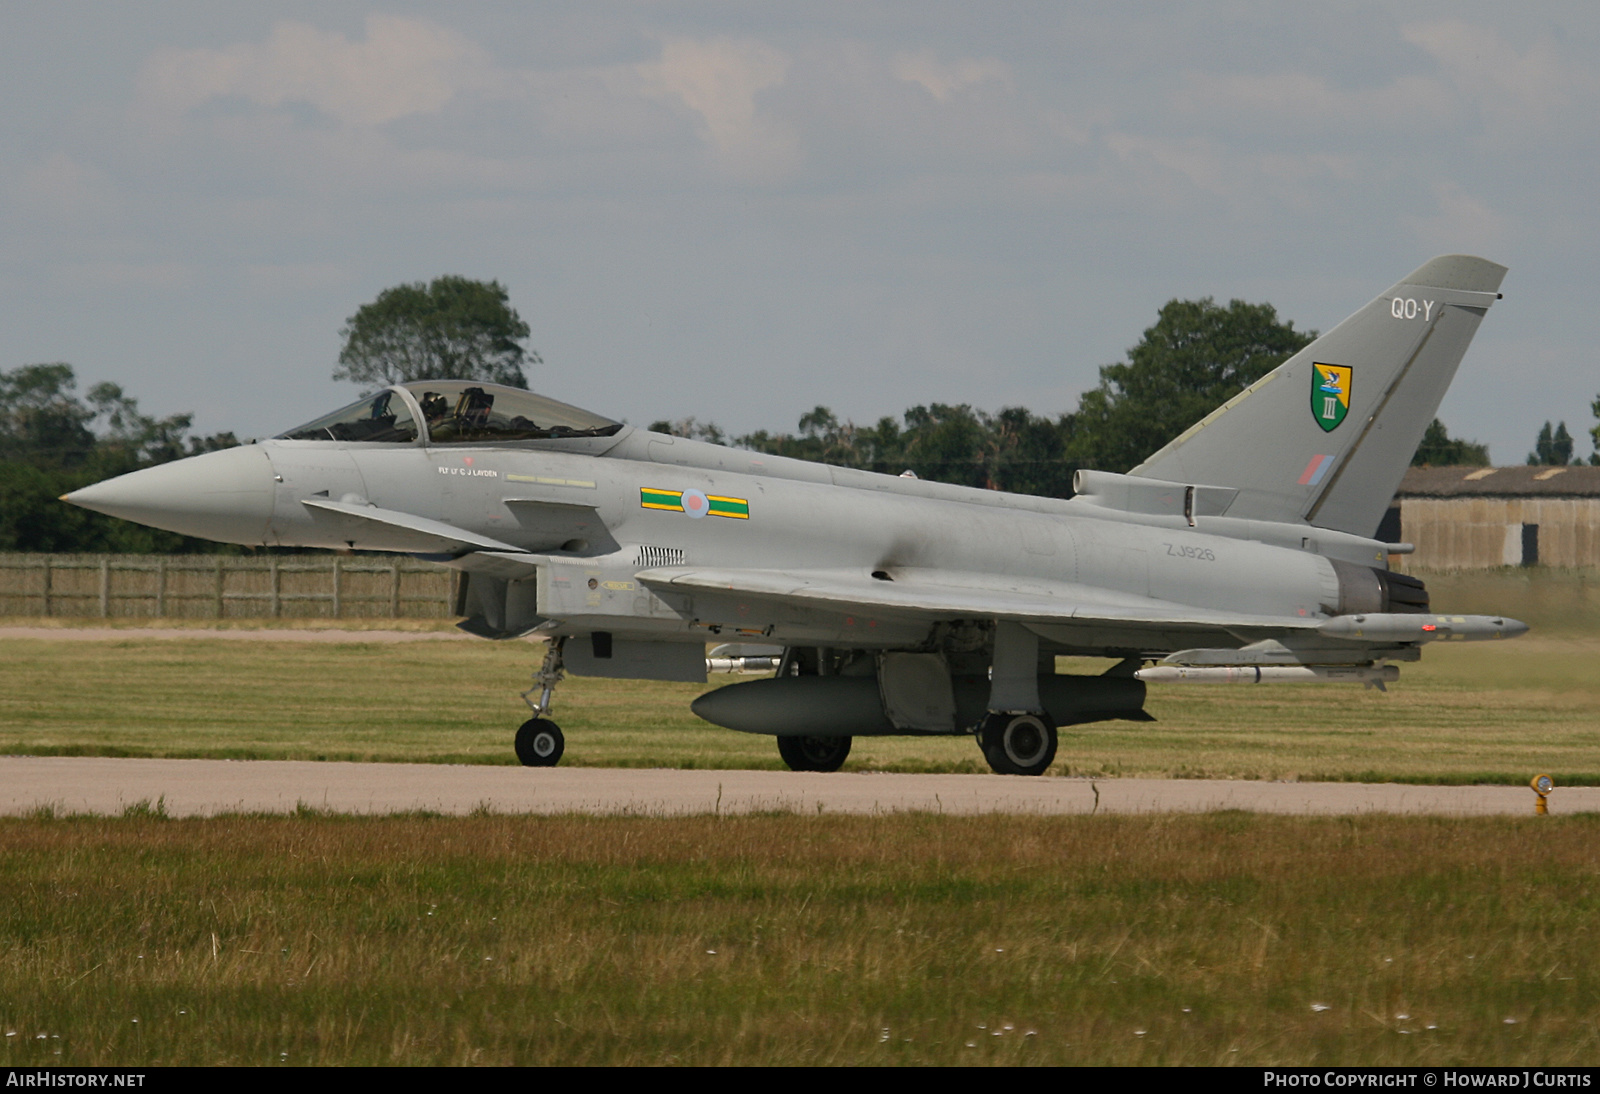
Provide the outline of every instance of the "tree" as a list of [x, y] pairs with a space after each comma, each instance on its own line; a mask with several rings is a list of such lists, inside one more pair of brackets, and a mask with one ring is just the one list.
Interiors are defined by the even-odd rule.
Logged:
[[668, 420], [660, 420], [650, 423], [649, 431], [703, 441], [715, 444], [725, 444], [727, 439], [722, 429], [713, 422], [702, 423], [692, 416], [674, 421]]
[[22, 366], [10, 372], [0, 372], [0, 459], [67, 468], [82, 464], [95, 447], [96, 439], [88, 427], [95, 414], [74, 395], [76, 383], [72, 367], [64, 362]]
[[1565, 466], [1572, 462], [1574, 442], [1563, 420], [1552, 433], [1551, 423], [1547, 421], [1543, 426], [1536, 440], [1535, 450], [1528, 455], [1527, 464]]
[[185, 412], [157, 419], [140, 413], [137, 401], [127, 396], [119, 385], [105, 381], [90, 388], [85, 401], [76, 395], [76, 377], [69, 363], [24, 365], [10, 372], [0, 372], [0, 458], [48, 469], [88, 468], [103, 477], [205, 451], [236, 445], [238, 440], [229, 432], [203, 438], [187, 437], [193, 415]]
[[[1591, 465], [1600, 465], [1600, 424], [1598, 424], [1589, 431], [1591, 436], [1594, 448], [1589, 461]], [[1591, 404], [1591, 413], [1600, 420], [1600, 394]]]
[[531, 329], [510, 305], [507, 292], [497, 281], [483, 282], [449, 274], [435, 279], [431, 284], [411, 283], [388, 288], [348, 319], [341, 333], [345, 343], [332, 377], [373, 388], [410, 380], [467, 379], [527, 387], [524, 366], [543, 364], [538, 354], [523, 347]]
[[1450, 437], [1445, 426], [1440, 419], [1435, 418], [1430, 424], [1411, 461], [1412, 466], [1489, 466], [1490, 462], [1487, 445]]
[[968, 404], [934, 404], [909, 408], [904, 414], [905, 429], [901, 435], [903, 462], [919, 476], [939, 481], [977, 487], [1000, 488], [991, 468], [997, 451], [987, 414], [975, 413]]
[[920, 478], [1005, 491], [1070, 497], [1072, 470], [1063, 456], [1072, 434], [1072, 417], [1064, 414], [1055, 420], [1035, 416], [1025, 408], [1009, 407], [992, 414], [969, 406], [933, 403], [909, 408], [899, 421], [886, 415], [871, 427], [840, 420], [828, 407], [818, 406], [801, 417], [795, 434], [760, 431], [731, 439], [736, 446], [770, 454], [897, 475], [908, 471]]
[[[840, 419], [824, 405], [802, 415], [795, 434], [760, 431], [731, 439], [733, 445], [771, 454], [893, 474], [910, 471], [922, 478], [1005, 491], [1060, 497], [1071, 497], [1073, 473], [1078, 466], [1125, 472], [1231, 397], [1315, 340], [1317, 331], [1295, 331], [1293, 321], [1280, 321], [1273, 306], [1233, 300], [1224, 308], [1209, 299], [1168, 302], [1124, 363], [1103, 366], [1099, 387], [1083, 395], [1078, 410], [1048, 419], [1016, 406], [991, 413], [966, 405], [927, 404], [906, 409], [901, 421], [886, 416], [871, 428]], [[722, 436], [715, 426], [688, 419], [680, 423], [658, 422], [651, 428], [710, 439]], [[1487, 462], [1486, 447], [1450, 439], [1440, 423], [1436, 436], [1457, 447], [1467, 462]]]
[[1232, 300], [1225, 309], [1206, 298], [1188, 301], [1172, 300], [1160, 310], [1157, 323], [1145, 331], [1141, 342], [1128, 350], [1126, 362], [1102, 366], [1099, 387], [1084, 394], [1075, 417], [1074, 440], [1068, 454], [1077, 466], [1124, 473], [1153, 454], [1183, 430], [1315, 340], [1317, 331], [1295, 331], [1292, 321], [1280, 322], [1272, 305]]
[[72, 366], [58, 362], [23, 366], [0, 374], [0, 550], [136, 552], [231, 549], [122, 521], [60, 503], [59, 496], [77, 488], [145, 466], [237, 444], [231, 432], [203, 438], [186, 436], [193, 416], [181, 413], [158, 419], [139, 413], [137, 402], [112, 383], [95, 384], [83, 399], [76, 394], [76, 378]]

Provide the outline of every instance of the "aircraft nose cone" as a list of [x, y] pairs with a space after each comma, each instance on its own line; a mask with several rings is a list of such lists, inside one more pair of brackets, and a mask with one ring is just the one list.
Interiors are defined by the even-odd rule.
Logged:
[[62, 500], [81, 507], [157, 528], [206, 539], [243, 544], [263, 544], [274, 503], [275, 481], [273, 467], [261, 446], [251, 445], [208, 453], [129, 473], [64, 495]]

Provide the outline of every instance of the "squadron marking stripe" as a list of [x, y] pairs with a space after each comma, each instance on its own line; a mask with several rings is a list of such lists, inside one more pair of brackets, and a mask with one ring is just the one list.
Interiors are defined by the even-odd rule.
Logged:
[[[726, 496], [702, 495], [695, 493], [696, 499], [703, 497], [705, 501], [705, 511], [694, 515], [710, 515], [735, 519], [750, 519], [748, 499]], [[684, 504], [685, 491], [681, 491], [650, 488], [640, 488], [642, 508], [676, 512], [688, 512]]]
[[742, 519], [749, 519], [749, 505], [747, 499], [711, 495], [707, 495], [711, 515]]

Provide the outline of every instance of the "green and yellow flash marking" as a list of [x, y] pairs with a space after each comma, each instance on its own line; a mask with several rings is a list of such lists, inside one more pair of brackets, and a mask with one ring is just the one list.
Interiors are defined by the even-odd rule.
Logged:
[[747, 499], [710, 495], [706, 495], [711, 515], [742, 519], [749, 519], [749, 505]]
[[748, 499], [705, 494], [697, 490], [682, 491], [641, 488], [641, 508], [685, 513], [695, 518], [711, 515], [736, 519], [750, 519]]

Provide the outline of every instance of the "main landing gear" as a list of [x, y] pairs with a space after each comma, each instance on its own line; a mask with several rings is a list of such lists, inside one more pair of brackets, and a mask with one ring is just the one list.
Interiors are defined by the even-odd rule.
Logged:
[[[555, 687], [564, 677], [562, 651], [565, 639], [558, 637], [549, 640], [542, 665], [534, 675], [534, 686], [521, 694], [535, 716], [520, 726], [515, 738], [515, 752], [522, 765], [533, 767], [556, 766], [564, 751], [564, 737], [559, 727], [545, 716], [550, 712]], [[531, 697], [536, 690], [540, 693], [537, 702]]]
[[989, 712], [979, 726], [976, 738], [986, 760], [996, 773], [1014, 775], [1042, 775], [1053, 761], [1057, 750], [1058, 739], [1056, 728], [1047, 714], [1024, 712]]
[[[798, 772], [834, 772], [839, 770], [849, 755], [853, 741], [853, 736], [795, 736], [779, 735], [776, 739], [780, 757], [791, 770]], [[848, 652], [824, 647], [787, 647], [776, 670], [777, 677], [798, 676], [838, 676], [853, 656]]]
[[1057, 729], [1040, 699], [1038, 683], [1041, 663], [1038, 635], [1016, 621], [996, 620], [988, 711], [977, 727], [977, 739], [986, 761], [997, 774], [1042, 775], [1053, 761], [1057, 750]]
[[780, 755], [792, 771], [835, 772], [843, 765], [851, 749], [853, 738], [849, 736], [826, 737], [822, 736], [778, 736], [777, 741]]

